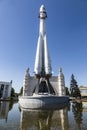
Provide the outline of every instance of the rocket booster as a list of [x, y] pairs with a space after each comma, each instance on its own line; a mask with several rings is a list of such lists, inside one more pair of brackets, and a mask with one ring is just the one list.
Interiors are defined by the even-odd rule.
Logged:
[[47, 76], [51, 76], [52, 75], [52, 71], [50, 59], [48, 49], [47, 43], [46, 32], [46, 26], [45, 22], [47, 17], [47, 14], [44, 6], [43, 4], [40, 8], [39, 16], [40, 20], [39, 35], [37, 46], [36, 56], [35, 63], [34, 71], [36, 76], [42, 77]]

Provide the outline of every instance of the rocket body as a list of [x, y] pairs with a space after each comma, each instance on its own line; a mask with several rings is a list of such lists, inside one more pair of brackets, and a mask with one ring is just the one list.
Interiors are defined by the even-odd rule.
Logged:
[[46, 23], [45, 25], [47, 15], [46, 12], [45, 7], [42, 5], [40, 8], [39, 19], [40, 17], [40, 23], [39, 32], [39, 36], [37, 46], [36, 56], [35, 63], [34, 71], [36, 76], [39, 77], [37, 76], [42, 77], [46, 77], [46, 76], [50, 77], [52, 75], [52, 71], [50, 58], [48, 50], [47, 42], [46, 31]]

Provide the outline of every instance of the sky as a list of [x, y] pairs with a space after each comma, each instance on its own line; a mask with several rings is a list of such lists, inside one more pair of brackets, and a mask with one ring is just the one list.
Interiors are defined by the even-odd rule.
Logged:
[[70, 79], [72, 74], [74, 74], [76, 80], [79, 86], [81, 85], [86, 86], [87, 86], [87, 0], [0, 0], [0, 81], [5, 81], [9, 82], [13, 79], [13, 86], [16, 92], [19, 92], [20, 89], [23, 85], [24, 76], [27, 68], [29, 67], [30, 69], [30, 75], [33, 76], [34, 74], [34, 66], [37, 44], [37, 42], [39, 34], [39, 20], [38, 16], [39, 12], [39, 8], [43, 3], [46, 9], [48, 18], [46, 20], [46, 32], [48, 44], [51, 60], [53, 75], [58, 75], [58, 71], [59, 67], [62, 67], [62, 70], [65, 77], [65, 84], [68, 88], [70, 85]]

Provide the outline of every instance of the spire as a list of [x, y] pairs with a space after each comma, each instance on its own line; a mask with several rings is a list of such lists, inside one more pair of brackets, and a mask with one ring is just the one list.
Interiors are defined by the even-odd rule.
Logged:
[[59, 71], [59, 73], [62, 73], [62, 68], [60, 66]]
[[27, 67], [25, 77], [27, 76], [30, 77], [29, 71], [29, 67], [28, 69]]
[[59, 89], [58, 93], [59, 91], [59, 96], [61, 96], [65, 95], [65, 81], [64, 76], [62, 72], [62, 68], [59, 68], [58, 81], [58, 91]]
[[29, 78], [30, 80], [29, 68], [27, 68], [26, 71], [24, 79], [23, 90], [23, 95], [26, 96], [27, 96], [27, 94], [29, 86]]

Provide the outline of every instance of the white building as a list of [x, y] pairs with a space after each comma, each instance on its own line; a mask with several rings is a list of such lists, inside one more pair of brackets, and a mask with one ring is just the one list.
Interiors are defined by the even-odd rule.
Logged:
[[80, 86], [79, 88], [81, 93], [81, 97], [87, 97], [87, 87], [85, 86]]
[[10, 82], [5, 82], [1, 81], [0, 84], [0, 98], [6, 98], [11, 96], [11, 91], [12, 85], [12, 81]]
[[[49, 77], [50, 83], [51, 84], [53, 89], [54, 89], [55, 94], [59, 96], [65, 96], [66, 95], [65, 84], [64, 76], [62, 72], [62, 67], [61, 69], [60, 67], [58, 76], [52, 76], [50, 79]], [[24, 78], [23, 87], [23, 96], [29, 96], [33, 95], [34, 90], [37, 84], [38, 84], [38, 80], [35, 76], [31, 76], [29, 72], [29, 67], [26, 71]]]

